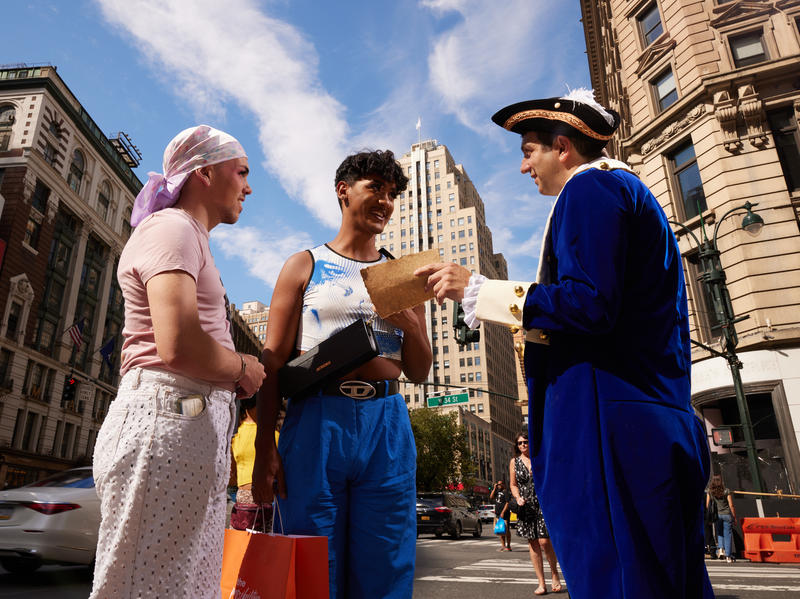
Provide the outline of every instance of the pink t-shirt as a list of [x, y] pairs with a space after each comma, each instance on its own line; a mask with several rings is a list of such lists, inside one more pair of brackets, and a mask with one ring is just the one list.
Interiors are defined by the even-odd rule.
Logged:
[[199, 318], [202, 329], [227, 349], [234, 350], [227, 312], [227, 300], [222, 282], [209, 248], [209, 235], [204, 226], [183, 210], [168, 208], [151, 215], [135, 228], [120, 257], [117, 275], [125, 303], [121, 375], [135, 367], [154, 367], [173, 371], [158, 356], [145, 284], [154, 276], [167, 271], [180, 270], [190, 275], [196, 281]]

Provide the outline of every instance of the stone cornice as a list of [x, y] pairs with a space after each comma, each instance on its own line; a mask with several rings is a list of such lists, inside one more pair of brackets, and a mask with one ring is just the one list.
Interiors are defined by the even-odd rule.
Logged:
[[714, 8], [712, 12], [718, 16], [710, 20], [710, 25], [717, 29], [740, 23], [742, 21], [759, 17], [764, 17], [776, 11], [774, 0], [749, 0], [730, 4], [722, 5]]
[[704, 103], [699, 103], [690, 109], [680, 120], [672, 122], [664, 128], [658, 136], [642, 144], [641, 153], [644, 156], [650, 153], [687, 128], [706, 113], [706, 108]]
[[641, 55], [638, 60], [638, 66], [635, 72], [636, 76], [640, 76], [658, 62], [666, 55], [672, 51], [677, 43], [667, 35], [649, 46]]
[[746, 82], [755, 86], [768, 79], [777, 79], [788, 76], [797, 76], [798, 70], [798, 55], [793, 55], [755, 65], [749, 69], [746, 75], [742, 73], [740, 69], [719, 74], [708, 76], [702, 79], [701, 83], [661, 114], [656, 117], [644, 127], [640, 127], [633, 135], [621, 141], [622, 146], [628, 154], [644, 146], [647, 142], [658, 138], [662, 129], [666, 130], [670, 123], [684, 119], [697, 103], [713, 103], [713, 94], [722, 89], [729, 88], [738, 83], [737, 87]]

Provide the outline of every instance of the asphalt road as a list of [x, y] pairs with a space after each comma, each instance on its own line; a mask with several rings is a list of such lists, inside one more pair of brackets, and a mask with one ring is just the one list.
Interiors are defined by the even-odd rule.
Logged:
[[[447, 538], [437, 539], [431, 535], [423, 535], [417, 542], [417, 562], [414, 599], [531, 599], [537, 583], [526, 549], [512, 531], [512, 552], [496, 552], [500, 541], [487, 534], [482, 539], [466, 538], [457, 541]], [[800, 564], [759, 564], [739, 560], [734, 565], [716, 561], [706, 561], [717, 599], [781, 599], [800, 595]], [[91, 578], [87, 568], [46, 566], [32, 575], [20, 576], [9, 574], [0, 567], [0, 599], [86, 599], [90, 592]], [[545, 561], [545, 574], [549, 589], [550, 574]]]
[[[512, 552], [496, 552], [500, 541], [487, 534], [482, 539], [465, 538], [457, 541], [446, 538], [438, 539], [429, 534], [418, 538], [414, 599], [530, 599], [538, 584], [526, 548], [512, 530]], [[800, 564], [778, 564], [752, 563], [740, 560], [733, 564], [710, 560], [706, 562], [717, 599], [781, 599], [800, 595]], [[550, 571], [545, 559], [545, 578], [550, 592]], [[548, 597], [567, 597], [566, 592], [556, 596], [549, 592]]]

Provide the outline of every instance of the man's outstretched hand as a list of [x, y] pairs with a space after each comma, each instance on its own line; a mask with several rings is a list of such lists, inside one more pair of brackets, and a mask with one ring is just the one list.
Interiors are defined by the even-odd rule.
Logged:
[[448, 262], [449, 263], [432, 263], [414, 270], [414, 275], [427, 277], [426, 291], [433, 290], [437, 302], [441, 305], [446, 298], [460, 303], [463, 299], [464, 291], [472, 274], [469, 270], [456, 264]]

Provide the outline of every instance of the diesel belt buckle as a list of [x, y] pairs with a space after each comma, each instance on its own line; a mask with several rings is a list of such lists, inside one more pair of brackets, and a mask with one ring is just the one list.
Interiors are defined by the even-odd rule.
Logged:
[[344, 395], [356, 399], [367, 399], [376, 396], [376, 390], [374, 386], [366, 382], [355, 380], [350, 380], [348, 381], [343, 381], [339, 386], [339, 391]]

